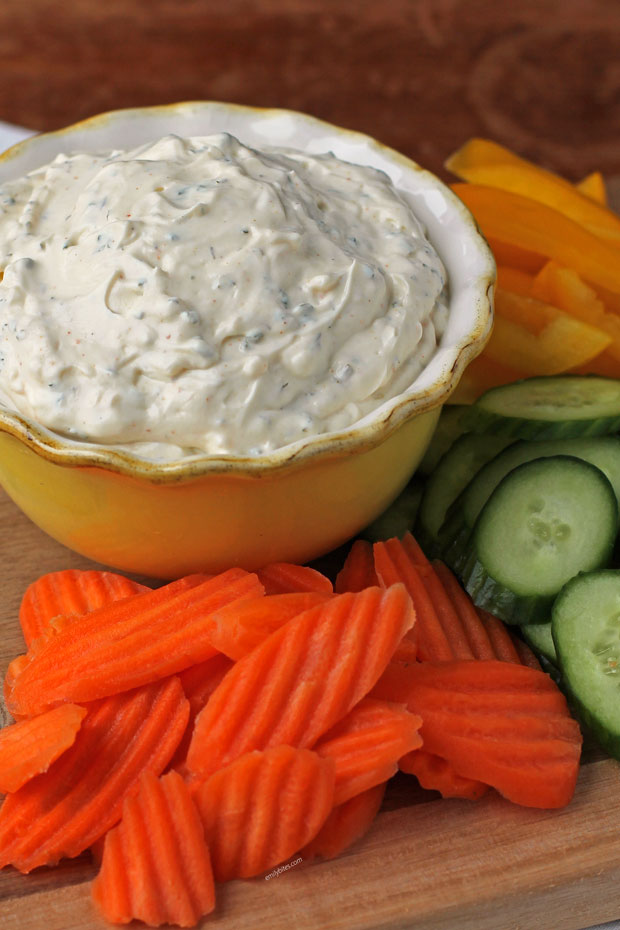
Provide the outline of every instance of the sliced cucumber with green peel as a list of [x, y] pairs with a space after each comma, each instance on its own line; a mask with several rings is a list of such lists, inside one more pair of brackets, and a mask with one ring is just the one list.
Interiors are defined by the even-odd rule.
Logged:
[[589, 463], [571, 456], [555, 456], [532, 461], [515, 468], [497, 486], [482, 509], [472, 533], [472, 556], [462, 572], [462, 580], [475, 603], [509, 623], [518, 624], [544, 622], [548, 617], [554, 598], [563, 586], [579, 572], [590, 571], [606, 566], [611, 558], [617, 529], [618, 505], [611, 483], [602, 471]]
[[431, 475], [436, 466], [452, 445], [463, 433], [462, 421], [465, 414], [469, 409], [469, 405], [445, 405], [442, 409], [438, 423], [428, 448], [416, 471], [425, 476]]
[[603, 746], [613, 756], [620, 759], [620, 570], [606, 570], [580, 575], [569, 582], [557, 597], [552, 610], [552, 631], [565, 682], [578, 706], [580, 714]]
[[534, 623], [526, 624], [521, 627], [521, 631], [524, 638], [535, 652], [557, 667], [559, 661], [557, 655], [552, 634], [552, 625], [550, 621], [545, 623]]
[[570, 455], [591, 463], [602, 470], [611, 483], [620, 506], [620, 438], [613, 436], [604, 437], [537, 441], [518, 441], [511, 444], [481, 468], [447, 511], [445, 521], [438, 534], [442, 558], [458, 573], [469, 556], [471, 532], [481, 510], [491, 494], [503, 478], [516, 467], [527, 462], [540, 458], [558, 455]]
[[364, 538], [372, 542], [389, 539], [393, 537], [402, 537], [406, 532], [411, 531], [415, 523], [424, 489], [424, 483], [414, 477], [401, 493], [385, 511], [370, 524], [366, 528], [360, 535]]
[[532, 378], [490, 389], [473, 404], [463, 420], [463, 428], [477, 432], [491, 431], [516, 438], [537, 439], [554, 439], [604, 435], [620, 430], [620, 380], [596, 376], [561, 375]]
[[429, 558], [439, 553], [438, 532], [443, 522], [447, 509], [485, 462], [497, 455], [511, 441], [503, 437], [468, 435], [464, 435], [455, 441], [449, 450], [443, 457], [428, 480], [420, 505], [416, 527], [416, 536], [422, 548]]

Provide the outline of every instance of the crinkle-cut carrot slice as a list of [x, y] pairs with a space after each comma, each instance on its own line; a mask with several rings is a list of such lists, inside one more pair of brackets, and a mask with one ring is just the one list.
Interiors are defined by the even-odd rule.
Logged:
[[472, 800], [477, 800], [487, 792], [489, 786], [482, 782], [459, 775], [448, 761], [423, 749], [416, 749], [402, 757], [399, 761], [399, 767], [401, 771], [415, 776], [422, 787], [428, 790], [436, 790], [445, 798], [460, 798]]
[[75, 857], [92, 844], [119, 820], [124, 798], [134, 789], [144, 771], [160, 774], [174, 753], [187, 725], [189, 706], [177, 677], [174, 677], [90, 704], [73, 745], [51, 765], [47, 772], [32, 779], [15, 793], [7, 796], [0, 810], [0, 867], [10, 863], [24, 873], [38, 866], [55, 864], [61, 857]]
[[[543, 687], [515, 688], [514, 693], [508, 688], [503, 687], [503, 677], [499, 675], [499, 686], [486, 689], [479, 679], [497, 680], [496, 660], [491, 660], [492, 666], [477, 666], [474, 661], [467, 663], [468, 667], [460, 670], [460, 687], [447, 688], [443, 693], [436, 685], [436, 678], [440, 678], [443, 673], [439, 667], [443, 663], [429, 663], [430, 667], [439, 669], [436, 674], [432, 672], [430, 684], [420, 676], [420, 663], [407, 663], [393, 659], [369, 695], [373, 698], [399, 704], [409, 704], [414, 690], [423, 695], [426, 708], [436, 710], [448, 709], [467, 714], [477, 712], [507, 714], [511, 713], [516, 722], [518, 715], [537, 713], [537, 717], [549, 716], [555, 721], [566, 712], [566, 700], [552, 681], [550, 687], [546, 686], [547, 675], [542, 678]], [[448, 674], [455, 662], [446, 662]]]
[[61, 615], [80, 615], [105, 605], [150, 590], [147, 586], [131, 580], [120, 574], [104, 571], [68, 569], [45, 574], [29, 585], [20, 604], [19, 620], [27, 646], [47, 631], [50, 621], [55, 617]]
[[323, 592], [329, 594], [333, 593], [333, 587], [331, 581], [324, 575], [311, 567], [289, 563], [280, 562], [270, 564], [257, 571], [259, 579], [264, 586], [266, 595], [290, 593], [311, 592]]
[[481, 608], [476, 608], [476, 611], [489, 637], [495, 656], [498, 660], [515, 664], [528, 664], [522, 662], [513, 639], [509, 634], [504, 623], [498, 618]]
[[203, 822], [216, 880], [223, 881], [235, 878], [246, 878], [260, 874], [285, 861], [309, 842], [319, 831], [333, 807], [334, 789], [334, 761], [309, 750], [280, 745], [266, 750], [246, 753], [193, 788], [193, 796]]
[[425, 750], [448, 760], [461, 775], [489, 784], [511, 801], [528, 806], [547, 808], [562, 807], [571, 800], [577, 778], [582, 739], [578, 724], [570, 717], [565, 700], [552, 680], [544, 673], [523, 665], [497, 661], [455, 661], [438, 663], [421, 663], [410, 669], [408, 708], [423, 718], [421, 733]]
[[104, 918], [113, 923], [126, 923], [136, 918], [150, 925], [173, 924], [183, 927], [191, 927], [215, 908], [215, 890], [209, 850], [206, 843], [201, 818], [184, 781], [175, 771], [158, 778], [147, 772], [141, 778], [137, 792], [125, 800], [120, 823], [106, 835], [101, 867], [92, 887], [92, 896]]
[[211, 641], [215, 648], [233, 660], [238, 660], [251, 651], [272, 633], [295, 616], [323, 602], [332, 595], [326, 592], [310, 591], [282, 594], [276, 594], [233, 603], [213, 613], [211, 620], [212, 624]]
[[472, 601], [448, 567], [439, 561], [433, 563], [434, 570], [459, 616], [467, 637], [474, 658], [483, 660], [494, 659], [519, 663], [520, 657], [509, 632], [501, 621], [489, 614], [482, 615], [475, 607]]
[[353, 544], [346, 558], [343, 566], [336, 578], [334, 589], [336, 593], [357, 592], [365, 588], [379, 585], [374, 563], [373, 547], [371, 543], [365, 540], [357, 539]]
[[232, 667], [234, 663], [224, 655], [218, 654], [203, 662], [193, 666], [178, 674], [185, 694], [190, 704], [190, 715], [184, 734], [170, 763], [170, 768], [185, 772], [184, 764], [192, 737], [194, 725], [197, 715], [202, 711], [211, 695], [215, 690], [223, 678]]
[[[457, 617], [435, 576], [431, 565], [410, 535], [406, 534], [402, 541], [396, 538], [374, 544], [374, 555], [377, 574], [384, 585], [400, 582], [404, 584], [412, 599], [416, 617], [418, 654], [421, 660], [447, 660], [455, 657], [455, 647], [444, 627], [446, 623], [459, 643], [461, 655], [471, 657], [471, 653]], [[442, 594], [440, 616], [434, 598], [439, 590]]]
[[521, 664], [540, 671], [542, 667], [537, 657], [527, 644], [522, 640], [515, 636], [513, 638], [514, 646], [519, 658]]
[[617, 296], [620, 292], [620, 271], [617, 260], [617, 244], [599, 237], [578, 223], [552, 208], [523, 195], [476, 184], [459, 183], [451, 187], [472, 212], [486, 238], [506, 242], [520, 249], [557, 261], [561, 265], [574, 268], [581, 277]]
[[410, 713], [401, 706], [370, 698], [365, 698], [327, 732], [312, 748], [320, 755], [333, 758], [335, 762], [335, 787], [334, 804], [339, 805], [365, 790], [387, 781], [398, 769], [398, 761], [403, 755], [423, 745], [420, 735], [421, 718]]
[[415, 632], [417, 625], [414, 625], [411, 631], [403, 637], [394, 654], [393, 659], [398, 661], [413, 662], [417, 660], [417, 636], [409, 635]]
[[225, 655], [219, 653], [202, 662], [194, 665], [180, 672], [178, 676], [186, 696], [190, 704], [190, 713], [195, 715], [200, 712], [227, 672], [232, 668], [234, 663]]
[[403, 636], [414, 622], [411, 600], [401, 584], [386, 589], [368, 588], [361, 592], [338, 595], [292, 619], [236, 664], [224, 678], [197, 719], [187, 759], [188, 770], [196, 774], [209, 774], [248, 751], [283, 744], [304, 748], [310, 746], [353, 707], [374, 686]]
[[9, 711], [25, 714], [35, 714], [62, 701], [84, 702], [110, 695], [174, 674], [215, 654], [215, 650], [210, 641], [210, 615], [222, 606], [235, 600], [261, 595], [262, 587], [256, 576], [236, 568], [180, 591], [174, 591], [174, 584], [167, 587], [173, 591], [167, 595], [163, 588], [99, 608], [60, 630], [32, 654], [30, 662], [16, 678], [9, 699]]
[[[451, 650], [452, 658], [467, 659], [477, 658], [470, 642], [467, 629], [461, 616], [438, 575], [435, 565], [419, 566], [417, 571], [435, 610]], [[424, 643], [422, 638], [418, 644], [421, 656], [424, 651]]]
[[416, 666], [417, 662], [412, 662], [399, 657], [395, 654], [369, 694], [371, 698], [397, 704], [407, 704], [409, 699], [409, 681], [412, 673], [411, 669]]
[[318, 857], [327, 860], [335, 858], [367, 834], [381, 806], [385, 794], [386, 784], [382, 783], [366, 790], [339, 805], [335, 806], [317, 835], [309, 844], [300, 851], [300, 857], [306, 862]]
[[[59, 615], [49, 619], [43, 632], [30, 643], [26, 654], [18, 656], [9, 663], [4, 683], [4, 697], [6, 706], [9, 707], [13, 688], [20, 675], [30, 664], [35, 654], [41, 652], [62, 631], [76, 623], [80, 624], [82, 630], [90, 634], [97, 632], [98, 611], [92, 611], [87, 614], [79, 614]], [[211, 577], [204, 575], [191, 575], [178, 580], [162, 588], [163, 595], [156, 591], [148, 591], [149, 601], [153, 604], [159, 603], [162, 597], [168, 598], [194, 587]], [[118, 616], [123, 617], [130, 616], [133, 606], [133, 598], [122, 598], [130, 604], [124, 603]], [[14, 707], [12, 712], [15, 717], [28, 716], [31, 712], [21, 714]], [[95, 616], [95, 622], [93, 626], [91, 614]], [[120, 602], [113, 602], [118, 607]], [[144, 602], [137, 602], [144, 606]]]
[[46, 771], [53, 762], [73, 744], [83, 719], [87, 712], [86, 708], [73, 704], [66, 704], [33, 718], [29, 718], [0, 730], [0, 793], [15, 792], [33, 777]]

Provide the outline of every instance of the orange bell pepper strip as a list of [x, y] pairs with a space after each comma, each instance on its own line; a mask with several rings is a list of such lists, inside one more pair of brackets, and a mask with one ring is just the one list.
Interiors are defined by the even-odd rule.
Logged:
[[477, 184], [456, 184], [451, 187], [470, 210], [487, 238], [501, 241], [556, 261], [562, 265], [573, 268], [589, 282], [620, 297], [620, 249], [608, 240], [604, 240], [558, 211], [523, 195]]
[[585, 177], [575, 185], [578, 191], [598, 203], [606, 207], [608, 206], [608, 200], [606, 186], [601, 172], [595, 171]]
[[497, 285], [503, 290], [526, 297], [532, 296], [532, 288], [535, 280], [535, 276], [519, 269], [501, 265], [497, 265]]
[[459, 383], [450, 398], [448, 403], [461, 404], [467, 404], [472, 403], [480, 397], [489, 388], [508, 383], [527, 377], [526, 373], [496, 362], [483, 353], [471, 362], [465, 371]]
[[620, 243], [620, 218], [607, 208], [579, 191], [574, 185], [559, 176], [515, 155], [503, 147], [483, 139], [472, 139], [447, 160], [446, 166], [461, 179], [476, 185], [483, 185], [529, 198], [556, 210], [597, 235], [616, 244]]
[[597, 295], [596, 291], [586, 284], [573, 269], [564, 268], [554, 262], [548, 262], [532, 281], [531, 296], [559, 308], [574, 317], [592, 325], [605, 332], [610, 337], [611, 341], [604, 354], [609, 355], [611, 363], [616, 365], [616, 377], [620, 376], [620, 320], [615, 314], [607, 312], [604, 304]]
[[607, 348], [612, 340], [608, 335], [595, 327], [574, 318], [550, 305], [534, 299], [504, 291], [500, 287], [496, 295], [496, 315], [494, 329], [485, 350], [486, 356], [499, 364], [511, 364], [531, 375], [547, 375], [558, 374], [588, 362]]
[[546, 263], [545, 257], [534, 252], [519, 248], [510, 243], [501, 241], [487, 235], [486, 237], [493, 253], [498, 266], [510, 267], [521, 271], [527, 274], [534, 275], [538, 273]]

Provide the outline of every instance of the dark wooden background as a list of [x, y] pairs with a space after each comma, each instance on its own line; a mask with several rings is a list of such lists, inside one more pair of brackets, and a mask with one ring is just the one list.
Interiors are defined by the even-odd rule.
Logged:
[[38, 129], [53, 129], [106, 109], [196, 99], [213, 99], [298, 109], [375, 136], [438, 171], [446, 155], [472, 134], [487, 135], [576, 179], [596, 167], [609, 177], [620, 176], [620, 0], [64, 0], [0, 0], [0, 118]]

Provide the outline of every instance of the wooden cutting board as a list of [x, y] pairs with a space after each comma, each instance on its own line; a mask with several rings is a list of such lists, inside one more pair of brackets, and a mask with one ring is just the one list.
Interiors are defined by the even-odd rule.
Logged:
[[[444, 801], [413, 787], [415, 781], [400, 775], [391, 783], [383, 809], [368, 836], [349, 853], [329, 863], [296, 865], [276, 878], [232, 882], [220, 888], [217, 911], [202, 926], [234, 930], [422, 930], [574, 930], [620, 917], [620, 775], [617, 762], [595, 756], [584, 762], [574, 800], [567, 809], [555, 812], [521, 809], [492, 794], [479, 802]], [[9, 868], [0, 873], [0, 930], [102, 930], [106, 925], [91, 907], [89, 883], [96, 871], [86, 855], [53, 869], [41, 869], [26, 877]], [[44, 572], [70, 567], [83, 568], [95, 566], [41, 533], [0, 491], [0, 563], [2, 567], [2, 600], [0, 606], [1, 672], [24, 647], [16, 615], [25, 586]]]

